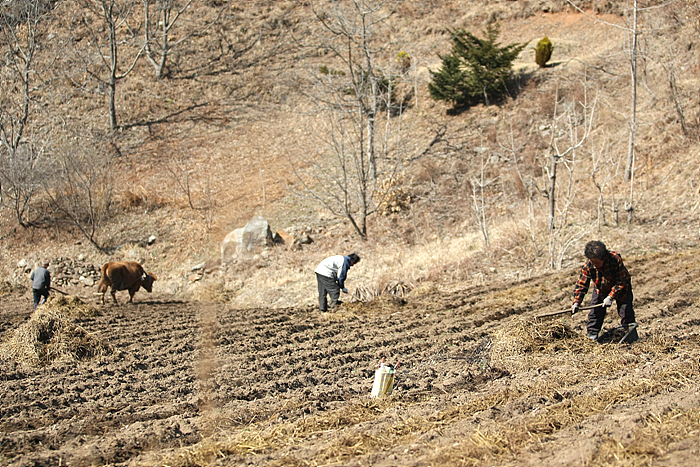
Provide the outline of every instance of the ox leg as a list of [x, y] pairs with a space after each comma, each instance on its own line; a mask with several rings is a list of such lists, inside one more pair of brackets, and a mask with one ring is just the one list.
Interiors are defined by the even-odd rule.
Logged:
[[111, 295], [114, 303], [117, 304], [118, 304], [118, 302], [116, 298], [116, 290], [113, 288], [111, 291]]
[[129, 288], [128, 290], [130, 297], [129, 302], [132, 303], [133, 303], [133, 298], [136, 292], [140, 290], [140, 284], [136, 284]]

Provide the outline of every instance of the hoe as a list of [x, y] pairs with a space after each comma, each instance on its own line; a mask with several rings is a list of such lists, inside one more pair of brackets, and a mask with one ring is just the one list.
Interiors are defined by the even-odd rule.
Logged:
[[[624, 330], [626, 331], [623, 337], [617, 342], [620, 344], [624, 342], [630, 343], [638, 340], [638, 335], [637, 331], [638, 325], [637, 323], [631, 323], [627, 328], [621, 325], [607, 332], [611, 334], [618, 330]], [[534, 319], [539, 322], [565, 314], [571, 313], [571, 309], [567, 309], [560, 311], [546, 314], [538, 316]], [[602, 303], [597, 305], [586, 306], [578, 308], [581, 311], [588, 310], [602, 306]]]

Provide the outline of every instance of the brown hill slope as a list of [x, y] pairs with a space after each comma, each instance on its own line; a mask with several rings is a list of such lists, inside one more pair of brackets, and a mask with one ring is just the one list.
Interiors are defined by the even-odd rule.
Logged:
[[[692, 16], [674, 18], [672, 13], [692, 14], [692, 9], [669, 10], [654, 20], [671, 22], [659, 27], [667, 39], [646, 31], [646, 78], [640, 89], [640, 119], [637, 169], [634, 187], [635, 223], [629, 231], [619, 230], [613, 219], [617, 214], [625, 225], [624, 205], [631, 189], [620, 176], [627, 143], [629, 84], [625, 54], [625, 8], [601, 10], [596, 3], [582, 3], [597, 16], [580, 13], [565, 2], [403, 2], [388, 22], [395, 34], [381, 59], [390, 64], [403, 49], [412, 56], [415, 95], [405, 115], [407, 159], [401, 168], [402, 188], [412, 196], [411, 208], [397, 215], [370, 218], [370, 243], [358, 240], [346, 224], [304, 199], [292, 196], [298, 186], [289, 163], [314, 150], [313, 123], [307, 113], [308, 103], [294, 86], [297, 71], [307, 65], [305, 51], [293, 48], [299, 36], [314, 29], [313, 16], [306, 3], [258, 1], [227, 10], [217, 31], [194, 40], [174, 57], [171, 78], [154, 82], [152, 67], [144, 61], [120, 84], [117, 104], [123, 128], [115, 140], [119, 153], [115, 194], [119, 213], [100, 228], [99, 241], [111, 248], [127, 245], [106, 255], [76, 244], [77, 234], [58, 229], [14, 230], [8, 211], [3, 210], [7, 277], [18, 259], [88, 255], [95, 264], [126, 256], [149, 263], [168, 290], [189, 290], [186, 278], [190, 267], [218, 256], [218, 244], [230, 230], [241, 226], [254, 214], [264, 215], [276, 229], [312, 229], [317, 244], [293, 258], [283, 252], [272, 256], [294, 284], [297, 265], [308, 270], [322, 257], [341, 248], [362, 250], [379, 261], [403, 250], [405, 257], [395, 260], [407, 265], [406, 257], [427, 259], [396, 276], [395, 267], [381, 265], [357, 278], [372, 285], [393, 279], [435, 279], [436, 271], [454, 268], [454, 260], [483, 249], [473, 210], [473, 182], [481, 153], [491, 153], [491, 176], [499, 179], [488, 194], [486, 217], [493, 247], [484, 254], [484, 260], [518, 278], [536, 271], [575, 264], [584, 236], [600, 236], [620, 250], [636, 251], [639, 246], [674, 250], [676, 244], [693, 244], [697, 231], [696, 143], [681, 134], [666, 72], [674, 66], [681, 104], [692, 110], [697, 57], [692, 53]], [[536, 69], [529, 45], [515, 64], [523, 75], [517, 97], [499, 106], [478, 106], [456, 115], [427, 96], [428, 69], [439, 65], [439, 55], [449, 50], [448, 28], [464, 27], [477, 33], [493, 19], [501, 22], [501, 42], [533, 42], [547, 34], [555, 44], [551, 68]], [[586, 93], [596, 97], [597, 127], [573, 174], [575, 191], [558, 206], [558, 218], [569, 220], [558, 239], [546, 231], [547, 154], [556, 98], [563, 107], [582, 101]], [[61, 110], [96, 131], [107, 123], [103, 102], [84, 94], [80, 107]], [[599, 193], [590, 176], [607, 156], [610, 178]], [[128, 244], [141, 242], [152, 234], [159, 240], [147, 250], [128, 251]], [[313, 301], [312, 293], [278, 305]], [[674, 60], [664, 63], [659, 57], [669, 56], [665, 46], [674, 49]], [[214, 13], [217, 1], [197, 7]], [[519, 174], [512, 162], [519, 161], [526, 170]], [[243, 297], [241, 303], [257, 302], [258, 297]], [[182, 189], [185, 175], [190, 188]], [[559, 185], [560, 197], [568, 189]]]

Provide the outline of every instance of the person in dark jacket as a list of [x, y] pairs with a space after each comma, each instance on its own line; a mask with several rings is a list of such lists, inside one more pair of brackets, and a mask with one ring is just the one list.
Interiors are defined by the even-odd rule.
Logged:
[[32, 284], [34, 304], [34, 309], [36, 309], [38, 305], [45, 303], [48, 298], [51, 284], [51, 275], [47, 268], [49, 267], [49, 262], [45, 261], [42, 265], [34, 270], [31, 274], [30, 279], [32, 280]]
[[325, 259], [319, 264], [315, 270], [317, 279], [319, 299], [319, 307], [322, 313], [328, 310], [327, 294], [331, 297], [330, 308], [333, 309], [339, 302], [340, 291], [348, 293], [345, 287], [345, 282], [348, 270], [360, 261], [360, 257], [357, 254], [353, 253], [347, 256], [339, 255], [329, 257]]
[[602, 305], [591, 309], [588, 316], [587, 335], [592, 340], [597, 340], [603, 324], [607, 309], [615, 301], [617, 305], [617, 310], [621, 320], [621, 325], [626, 328], [633, 324], [636, 327], [631, 280], [628, 270], [624, 265], [620, 253], [613, 251], [608, 251], [604, 243], [597, 241], [591, 241], [586, 244], [584, 252], [587, 260], [582, 267], [574, 291], [574, 302], [572, 306], [572, 314], [577, 312], [589, 288], [590, 282], [594, 284], [591, 301], [591, 306]]

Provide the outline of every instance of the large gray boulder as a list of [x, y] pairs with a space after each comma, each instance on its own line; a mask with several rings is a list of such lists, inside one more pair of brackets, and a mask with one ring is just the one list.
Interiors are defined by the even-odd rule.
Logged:
[[262, 249], [273, 245], [273, 235], [269, 224], [265, 219], [260, 216], [256, 216], [248, 222], [244, 228], [240, 229], [236, 229], [228, 234], [222, 243], [221, 249], [222, 257], [222, 263], [228, 263], [240, 254], [245, 254], [249, 253], [253, 254]]

